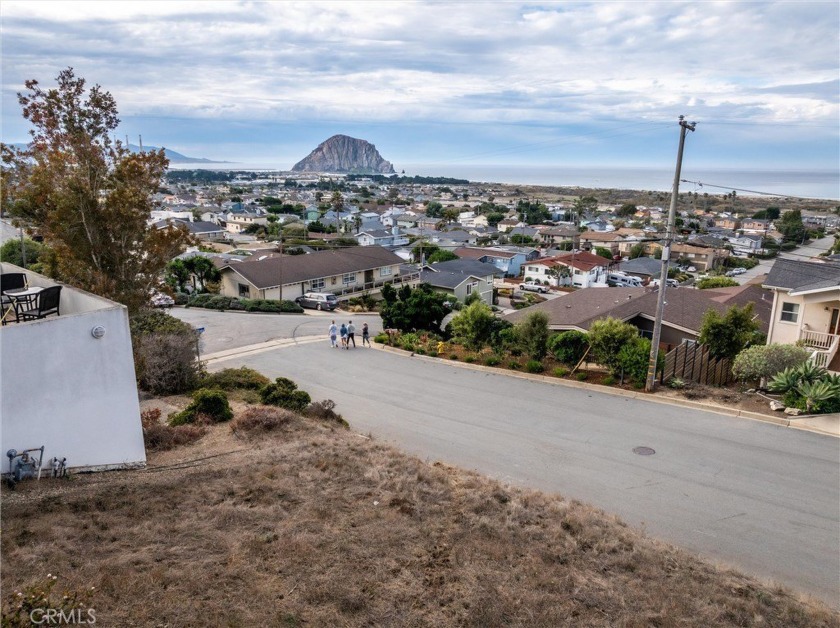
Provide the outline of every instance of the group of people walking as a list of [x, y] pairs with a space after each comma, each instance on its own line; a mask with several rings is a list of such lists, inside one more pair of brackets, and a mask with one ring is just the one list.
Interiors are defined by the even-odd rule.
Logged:
[[[329, 328], [330, 343], [332, 348], [339, 348], [338, 342], [340, 337], [341, 347], [349, 350], [351, 342], [354, 349], [356, 347], [355, 338], [355, 327], [350, 320], [346, 325], [343, 323], [338, 327], [333, 319]], [[362, 325], [362, 345], [372, 346], [369, 339], [369, 328], [366, 322]]]

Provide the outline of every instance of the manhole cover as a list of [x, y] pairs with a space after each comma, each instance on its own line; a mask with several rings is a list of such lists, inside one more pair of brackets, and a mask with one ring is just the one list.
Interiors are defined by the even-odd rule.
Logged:
[[655, 450], [652, 448], [644, 446], [634, 447], [633, 451], [635, 454], [647, 456], [655, 454]]

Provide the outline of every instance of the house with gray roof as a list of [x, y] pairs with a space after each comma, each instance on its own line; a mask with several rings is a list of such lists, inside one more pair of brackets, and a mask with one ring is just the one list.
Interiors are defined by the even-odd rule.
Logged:
[[220, 293], [225, 296], [258, 299], [284, 299], [291, 300], [308, 292], [330, 292], [338, 296], [340, 300], [364, 294], [379, 296], [384, 284], [413, 285], [419, 284], [420, 272], [407, 274], [400, 273], [400, 265], [405, 261], [384, 247], [375, 246], [357, 247], [320, 251], [305, 255], [275, 255], [238, 262], [230, 262], [221, 267], [221, 282]]
[[430, 284], [435, 291], [455, 296], [461, 303], [473, 294], [478, 293], [482, 301], [491, 306], [493, 305], [493, 279], [504, 274], [496, 266], [482, 262], [468, 259], [459, 259], [427, 265], [421, 270], [421, 282]]
[[793, 344], [800, 342], [812, 350], [812, 360], [818, 365], [840, 373], [840, 356], [837, 349], [840, 344], [840, 264], [832, 261], [812, 262], [780, 258], [775, 261], [763, 285], [773, 291], [774, 297], [767, 343]]

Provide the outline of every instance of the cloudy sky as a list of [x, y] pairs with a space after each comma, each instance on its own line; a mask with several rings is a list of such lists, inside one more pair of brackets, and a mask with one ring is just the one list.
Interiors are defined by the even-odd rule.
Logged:
[[837, 2], [564, 2], [560, 3], [478, 2], [52, 2], [4, 0], [0, 6], [2, 45], [2, 139], [7, 142], [26, 141], [26, 128], [15, 95], [31, 77], [48, 86], [65, 66], [111, 92], [119, 105], [122, 134], [194, 156], [289, 167], [331, 134], [342, 133], [369, 140], [394, 164], [557, 164], [673, 167], [680, 113], [699, 123], [686, 148], [686, 160], [697, 166], [769, 169], [838, 169], [840, 28]]

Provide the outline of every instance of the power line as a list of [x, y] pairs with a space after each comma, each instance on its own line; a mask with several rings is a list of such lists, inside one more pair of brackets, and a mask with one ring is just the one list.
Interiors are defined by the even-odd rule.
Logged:
[[782, 194], [775, 192], [766, 192], [721, 185], [683, 179], [681, 179], [680, 182], [692, 183], [701, 187], [709, 187], [736, 191], [782, 198], [788, 198], [812, 200], [825, 201], [833, 201], [837, 199], [829, 199], [814, 197], [810, 197], [798, 195]]

